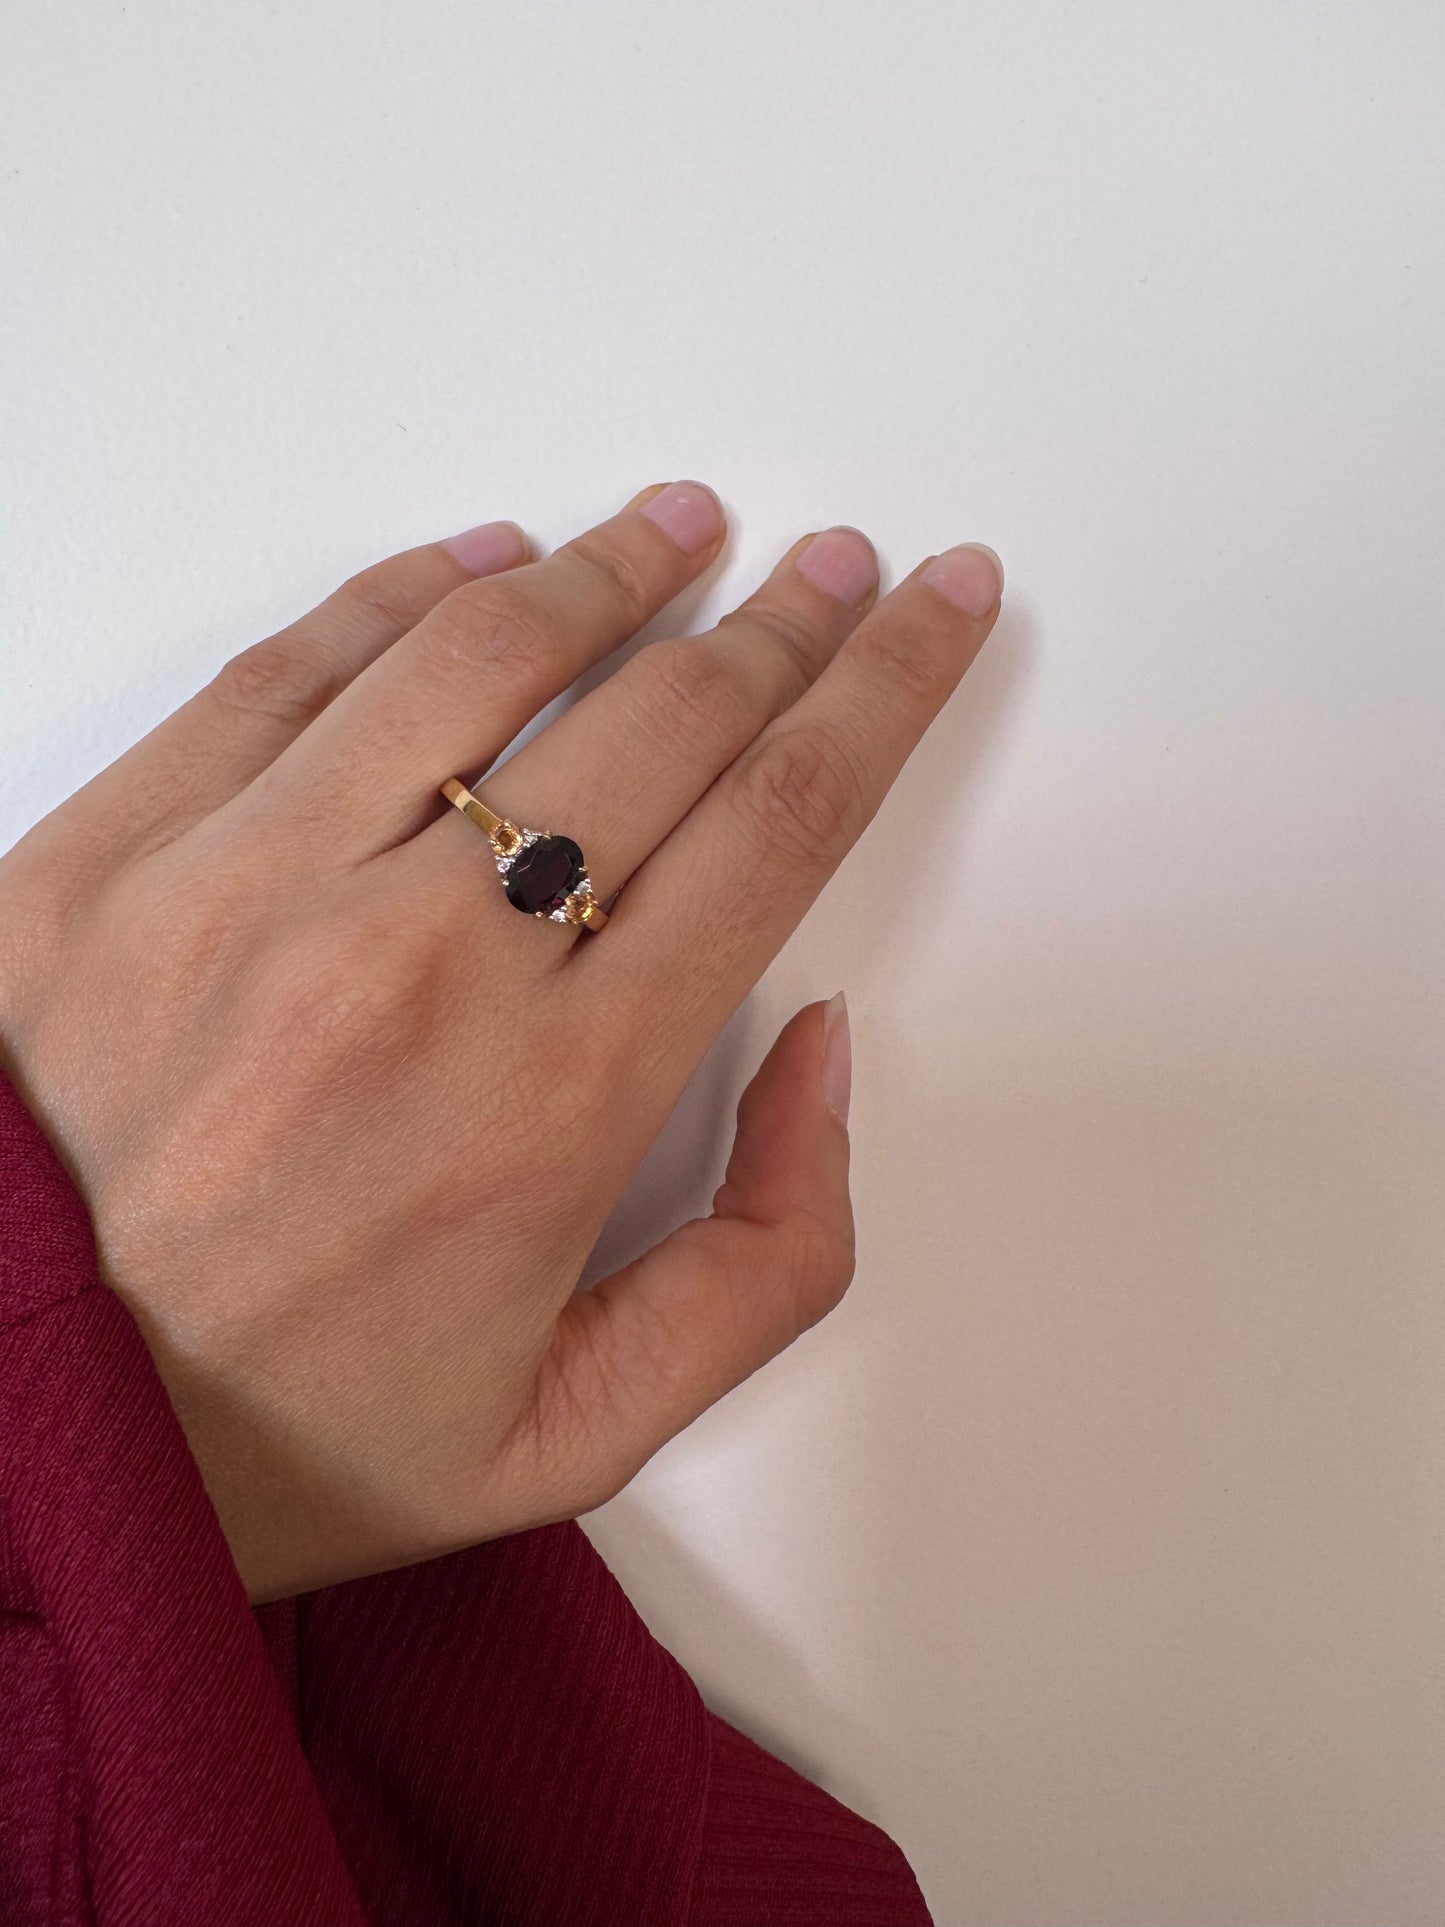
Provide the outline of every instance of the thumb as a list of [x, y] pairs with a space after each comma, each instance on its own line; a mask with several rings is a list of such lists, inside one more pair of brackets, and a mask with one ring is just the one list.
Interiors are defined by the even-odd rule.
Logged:
[[551, 1517], [596, 1506], [617, 1492], [661, 1445], [837, 1305], [853, 1275], [854, 1249], [846, 1120], [852, 1061], [847, 1013], [841, 993], [830, 1002], [807, 1005], [786, 1025], [741, 1099], [733, 1151], [710, 1217], [687, 1223], [631, 1264], [573, 1297], [559, 1322], [528, 1427], [548, 1487], [561, 1482], [567, 1494], [547, 1493]]

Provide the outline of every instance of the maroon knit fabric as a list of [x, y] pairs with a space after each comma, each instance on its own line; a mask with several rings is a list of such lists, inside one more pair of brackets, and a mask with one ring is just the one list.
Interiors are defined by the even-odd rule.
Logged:
[[86, 1207], [29, 1112], [0, 1077], [0, 1923], [5, 1927], [525, 1927], [929, 1927], [929, 1915], [904, 1857], [890, 1839], [708, 1712], [679, 1664], [652, 1638], [577, 1525], [546, 1527], [392, 1574], [349, 1583], [252, 1611], [151, 1357], [123, 1304], [99, 1282]]

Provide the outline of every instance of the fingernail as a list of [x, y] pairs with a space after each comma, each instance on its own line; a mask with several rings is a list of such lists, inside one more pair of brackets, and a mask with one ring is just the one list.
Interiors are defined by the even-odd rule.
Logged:
[[516, 566], [532, 553], [530, 539], [516, 523], [503, 520], [483, 524], [443, 540], [441, 544], [464, 567], [478, 577]]
[[852, 1073], [851, 1038], [845, 994], [841, 990], [827, 1002], [824, 1013], [822, 1080], [823, 1093], [828, 1107], [846, 1128], [849, 1110]]
[[713, 542], [723, 526], [723, 514], [719, 500], [711, 489], [698, 482], [684, 481], [670, 484], [641, 508], [640, 513], [652, 521], [687, 555], [697, 554]]
[[967, 615], [979, 620], [989, 614], [1002, 595], [1004, 575], [1002, 563], [994, 551], [983, 544], [969, 543], [950, 548], [927, 565], [921, 577]]
[[797, 558], [796, 566], [803, 575], [826, 593], [853, 608], [859, 607], [874, 589], [878, 578], [877, 556], [869, 539], [859, 531], [847, 526], [837, 526], [817, 534]]

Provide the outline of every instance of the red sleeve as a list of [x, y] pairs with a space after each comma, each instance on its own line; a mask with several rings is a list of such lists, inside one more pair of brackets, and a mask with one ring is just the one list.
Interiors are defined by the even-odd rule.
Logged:
[[92, 1234], [83, 1203], [29, 1112], [0, 1077], [0, 1920], [8, 1927], [531, 1927], [928, 1927], [929, 1915], [904, 1857], [887, 1837], [709, 1713], [682, 1668], [651, 1637], [577, 1525], [546, 1527], [426, 1564], [252, 1611], [161, 1382], [127, 1310], [97, 1279]]

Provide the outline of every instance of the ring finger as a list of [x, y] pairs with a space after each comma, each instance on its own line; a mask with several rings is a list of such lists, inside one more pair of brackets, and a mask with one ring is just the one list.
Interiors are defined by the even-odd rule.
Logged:
[[[509, 758], [485, 783], [487, 805], [521, 827], [564, 833], [582, 845], [596, 897], [608, 897], [674, 828], [726, 767], [815, 680], [877, 597], [878, 568], [872, 544], [856, 529], [838, 527], [804, 538], [789, 551], [757, 592], [705, 635], [653, 643]], [[474, 826], [451, 809], [413, 840], [408, 852], [432, 881], [454, 880], [473, 890], [476, 864], [492, 854]]]
[[550, 557], [489, 580], [465, 583], [431, 610], [412, 631], [357, 677], [232, 806], [229, 826], [250, 838], [265, 830], [299, 853], [303, 867], [350, 867], [409, 840], [434, 816], [439, 781], [455, 771], [490, 764], [531, 720], [584, 670], [630, 638], [706, 568], [722, 547], [726, 523], [713, 491], [692, 482], [647, 490], [610, 519], [559, 547]]

